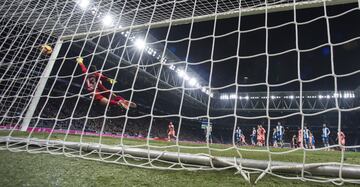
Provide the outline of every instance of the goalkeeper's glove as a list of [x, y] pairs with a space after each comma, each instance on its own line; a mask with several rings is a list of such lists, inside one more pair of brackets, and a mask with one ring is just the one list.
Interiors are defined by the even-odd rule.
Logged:
[[76, 59], [77, 63], [82, 64], [83, 64], [83, 58], [81, 57], [79, 57]]
[[107, 79], [110, 84], [114, 84], [118, 82], [117, 81], [113, 79], [109, 78]]

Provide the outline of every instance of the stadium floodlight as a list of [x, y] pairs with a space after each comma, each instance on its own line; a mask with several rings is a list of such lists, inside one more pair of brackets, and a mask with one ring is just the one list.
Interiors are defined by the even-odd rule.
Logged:
[[236, 94], [231, 94], [230, 97], [230, 99], [236, 99], [237, 98]]
[[322, 95], [318, 95], [318, 98], [321, 99], [324, 97]]
[[269, 98], [274, 99], [275, 99], [275, 96], [272, 96]]
[[92, 9], [91, 7], [91, 12], [94, 16], [96, 14], [97, 10], [98, 9], [94, 7]]
[[331, 98], [330, 95], [327, 95], [326, 98], [329, 99]]
[[102, 22], [105, 27], [111, 27], [113, 24], [113, 19], [111, 15], [107, 15], [103, 17]]
[[[198, 81], [194, 78], [191, 78], [189, 81], [190, 86], [195, 86], [197, 82]], [[185, 78], [185, 77], [184, 76], [184, 78]]]
[[248, 100], [249, 100], [249, 96], [245, 96], [245, 99]]
[[170, 65], [169, 69], [174, 70], [177, 68], [173, 65]]
[[294, 96], [292, 95], [289, 96], [290, 99], [294, 99]]
[[205, 93], [206, 91], [206, 87], [205, 89], [204, 87], [200, 90]]
[[222, 101], [224, 99], [224, 95], [221, 95], [220, 98]]
[[[186, 81], [190, 80], [190, 77], [185, 73], [183, 77], [185, 81], [186, 79]], [[190, 82], [190, 84], [191, 84], [191, 83]]]
[[160, 62], [163, 64], [165, 64], [167, 62], [167, 58], [161, 58]]
[[[84, 10], [89, 6], [90, 2], [89, 0], [78, 0], [77, 3], [80, 7], [80, 8]], [[93, 14], [93, 11], [92, 12]]]
[[136, 39], [134, 45], [135, 43], [136, 48], [140, 49], [141, 50], [145, 48], [146, 46], [146, 44], [144, 40], [140, 39]]
[[180, 77], [184, 77], [186, 74], [184, 70], [182, 70], [178, 69], [177, 72], [178, 76]]

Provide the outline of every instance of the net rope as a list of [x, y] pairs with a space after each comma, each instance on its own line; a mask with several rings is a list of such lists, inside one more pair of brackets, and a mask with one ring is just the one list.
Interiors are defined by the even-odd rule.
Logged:
[[[19, 151], [26, 151], [30, 153], [47, 153], [145, 168], [173, 170], [216, 170], [235, 169], [246, 181], [251, 182], [251, 174], [257, 174], [255, 184], [268, 174], [285, 179], [319, 182], [330, 182], [337, 185], [348, 183], [360, 184], [360, 180], [343, 177], [343, 167], [360, 165], [346, 162], [346, 149], [360, 149], [359, 145], [342, 145], [339, 140], [329, 147], [311, 149], [303, 148], [274, 150], [271, 145], [272, 127], [273, 121], [285, 119], [300, 115], [301, 132], [303, 132], [307, 118], [335, 112], [337, 116], [337, 133], [343, 131], [342, 125], [344, 112], [358, 111], [360, 106], [343, 107], [338, 96], [343, 92], [338, 85], [340, 79], [360, 74], [360, 69], [355, 69], [350, 72], [340, 74], [336, 72], [334, 52], [336, 47], [360, 40], [360, 35], [338, 42], [332, 41], [331, 21], [349, 14], [360, 12], [360, 1], [355, 2], [358, 6], [337, 14], [329, 15], [329, 0], [289, 0], [213, 1], [150, 1], [89, 1], [89, 6], [84, 9], [80, 8], [83, 1], [44, 1], [26, 0], [16, 1], [4, 0], [0, 6], [0, 22], [3, 26], [0, 30], [0, 53], [3, 57], [0, 62], [0, 125], [1, 129], [0, 150]], [[93, 64], [100, 72], [112, 74], [115, 79], [124, 75], [124, 71], [131, 72], [133, 76], [128, 83], [129, 87], [119, 90], [114, 83], [108, 87], [110, 94], [125, 95], [129, 102], [137, 102], [139, 108], [149, 108], [148, 112], [143, 112], [136, 116], [132, 115], [137, 109], [123, 110], [122, 114], [114, 111], [114, 107], [108, 102], [103, 106], [97, 108], [98, 102], [95, 98], [95, 91], [87, 92], [86, 80], [90, 77], [90, 68]], [[234, 119], [231, 125], [231, 142], [224, 147], [214, 146], [208, 136], [203, 144], [187, 144], [182, 138], [192, 131], [187, 128], [189, 120], [206, 119], [207, 124], [228, 118]], [[305, 90], [303, 86], [327, 78], [333, 78], [334, 106], [311, 113], [304, 111]], [[239, 146], [235, 137], [236, 129], [243, 120], [262, 120], [265, 119], [266, 139], [264, 148], [256, 148]], [[272, 89], [288, 85], [299, 82], [298, 111], [278, 116], [271, 116], [272, 96]], [[301, 54], [318, 50], [329, 46], [331, 72], [308, 79], [302, 78]], [[237, 110], [242, 104], [238, 98], [244, 88], [259, 87], [266, 86], [265, 109], [263, 114], [252, 116], [240, 115]], [[271, 65], [270, 58], [284, 55], [296, 52], [297, 78], [274, 84], [270, 81]], [[205, 85], [191, 87], [185, 78], [165, 84], [165, 74], [172, 67], [181, 67], [184, 73], [193, 73], [191, 66], [201, 65], [209, 63], [209, 75]], [[306, 48], [300, 48], [299, 27], [312, 24], [319, 20], [325, 20], [326, 30], [326, 43]], [[242, 61], [265, 56], [265, 82], [245, 83], [239, 81]], [[294, 24], [295, 47], [282, 51], [272, 52], [270, 44], [270, 31]], [[252, 54], [241, 54], [242, 35], [254, 33], [264, 29], [265, 52]], [[173, 121], [177, 120], [175, 142], [164, 144], [158, 143], [152, 139], [154, 131], [158, 130], [157, 121]], [[219, 101], [217, 93], [235, 86], [233, 106], [228, 114], [212, 115], [212, 103]], [[231, 83], [221, 86], [214, 86], [216, 66], [234, 58], [236, 66], [235, 75]], [[219, 58], [215, 55], [217, 40], [236, 34], [236, 54]], [[163, 92], [176, 93], [180, 100], [179, 110], [175, 113], [165, 111], [159, 114], [158, 98], [163, 96]], [[208, 58], [190, 63], [192, 50], [197, 41], [210, 40], [211, 51]], [[273, 25], [269, 24], [269, 16], [276, 7], [289, 7], [294, 19], [281, 24]], [[308, 159], [317, 152], [324, 152], [330, 148], [340, 148], [340, 158], [339, 162], [309, 162]], [[319, 5], [325, 14], [306, 21], [298, 21], [299, 7], [312, 3]], [[258, 8], [263, 9], [264, 21], [263, 25], [247, 29], [242, 28], [246, 14]], [[134, 143], [126, 137], [136, 120], [148, 120], [148, 124], [141, 127], [146, 131], [142, 142]], [[245, 159], [248, 152], [265, 154], [267, 168], [249, 167], [238, 159]], [[339, 166], [339, 171], [336, 177], [312, 176], [308, 169], [326, 165]], [[236, 13], [237, 25], [235, 30], [221, 34], [217, 33], [224, 15]], [[186, 115], [189, 105], [189, 98], [197, 96], [196, 91], [205, 96], [204, 102], [190, 104], [202, 106], [203, 114], [194, 116]], [[277, 157], [294, 153], [302, 151], [302, 160], [295, 165], [276, 165]], [[204, 36], [196, 36], [195, 28], [202, 17], [212, 20], [212, 33]], [[183, 59], [168, 59], [170, 46], [183, 42], [188, 42]], [[182, 26], [178, 20], [183, 20], [187, 27], [183, 26], [188, 32], [187, 36], [179, 39], [171, 38], [172, 29]], [[189, 151], [194, 155], [208, 160], [209, 164], [190, 163], [182, 157]], [[142, 80], [147, 79], [147, 69], [158, 67], [150, 85], [143, 88], [137, 84]], [[117, 131], [116, 144], [111, 146], [121, 148], [112, 150], [108, 145], [110, 141], [106, 135], [110, 126]], [[150, 95], [151, 100], [148, 107], [138, 101], [138, 93], [154, 90]], [[163, 39], [154, 39], [154, 26], [161, 22], [165, 33]], [[291, 169], [300, 168], [301, 172], [294, 175], [286, 175], [278, 172], [285, 168]], [[53, 47], [53, 53], [49, 55], [39, 52], [43, 43]], [[86, 73], [79, 73], [80, 66], [76, 62], [77, 57], [82, 57], [87, 68]], [[145, 46], [161, 46], [156, 48], [144, 47], [131, 52], [138, 45], [136, 39], [142, 39]], [[30, 125], [24, 135], [19, 130], [27, 119]], [[104, 16], [111, 16], [110, 27], [101, 20]], [[158, 60], [149, 64], [144, 64], [143, 59], [152, 57]], [[175, 160], [162, 159], [171, 154], [177, 155]], [[89, 136], [88, 129], [97, 128], [96, 132]], [[220, 158], [228, 156], [228, 151], [236, 151], [227, 159]], [[124, 124], [114, 128], [114, 120]], [[36, 129], [50, 129], [42, 134]], [[71, 142], [79, 143], [77, 148], [72, 147]], [[65, 81], [65, 86], [59, 88], [60, 81]], [[71, 62], [73, 68], [64, 73]], [[97, 78], [95, 87], [103, 83]], [[136, 154], [136, 149], [143, 153], [142, 157]], [[73, 93], [73, 86], [77, 86], [77, 92]], [[120, 34], [123, 42], [118, 43]], [[73, 135], [74, 128], [79, 134]], [[74, 52], [74, 46], [80, 50]]]

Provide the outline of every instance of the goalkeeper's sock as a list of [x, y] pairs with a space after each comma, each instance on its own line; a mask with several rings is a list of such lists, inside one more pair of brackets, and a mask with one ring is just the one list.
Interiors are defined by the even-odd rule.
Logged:
[[126, 100], [123, 100], [119, 101], [119, 102], [124, 109], [129, 109], [129, 102], [126, 101]]

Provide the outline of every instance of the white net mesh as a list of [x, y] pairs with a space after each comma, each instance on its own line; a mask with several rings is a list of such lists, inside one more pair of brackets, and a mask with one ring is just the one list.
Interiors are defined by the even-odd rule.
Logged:
[[92, 0], [62, 1], [4, 0], [0, 6], [0, 53], [2, 57], [0, 65], [0, 148], [12, 151], [44, 152], [139, 167], [175, 170], [215, 170], [234, 169], [248, 181], [254, 173], [258, 182], [266, 173], [286, 179], [294, 179], [341, 184], [345, 182], [359, 183], [360, 161], [356, 152], [359, 148], [359, 119], [357, 115], [359, 108], [359, 63], [360, 29], [356, 22], [360, 17], [360, 3], [356, 0], [300, 0], [186, 1], [120, 1]]

